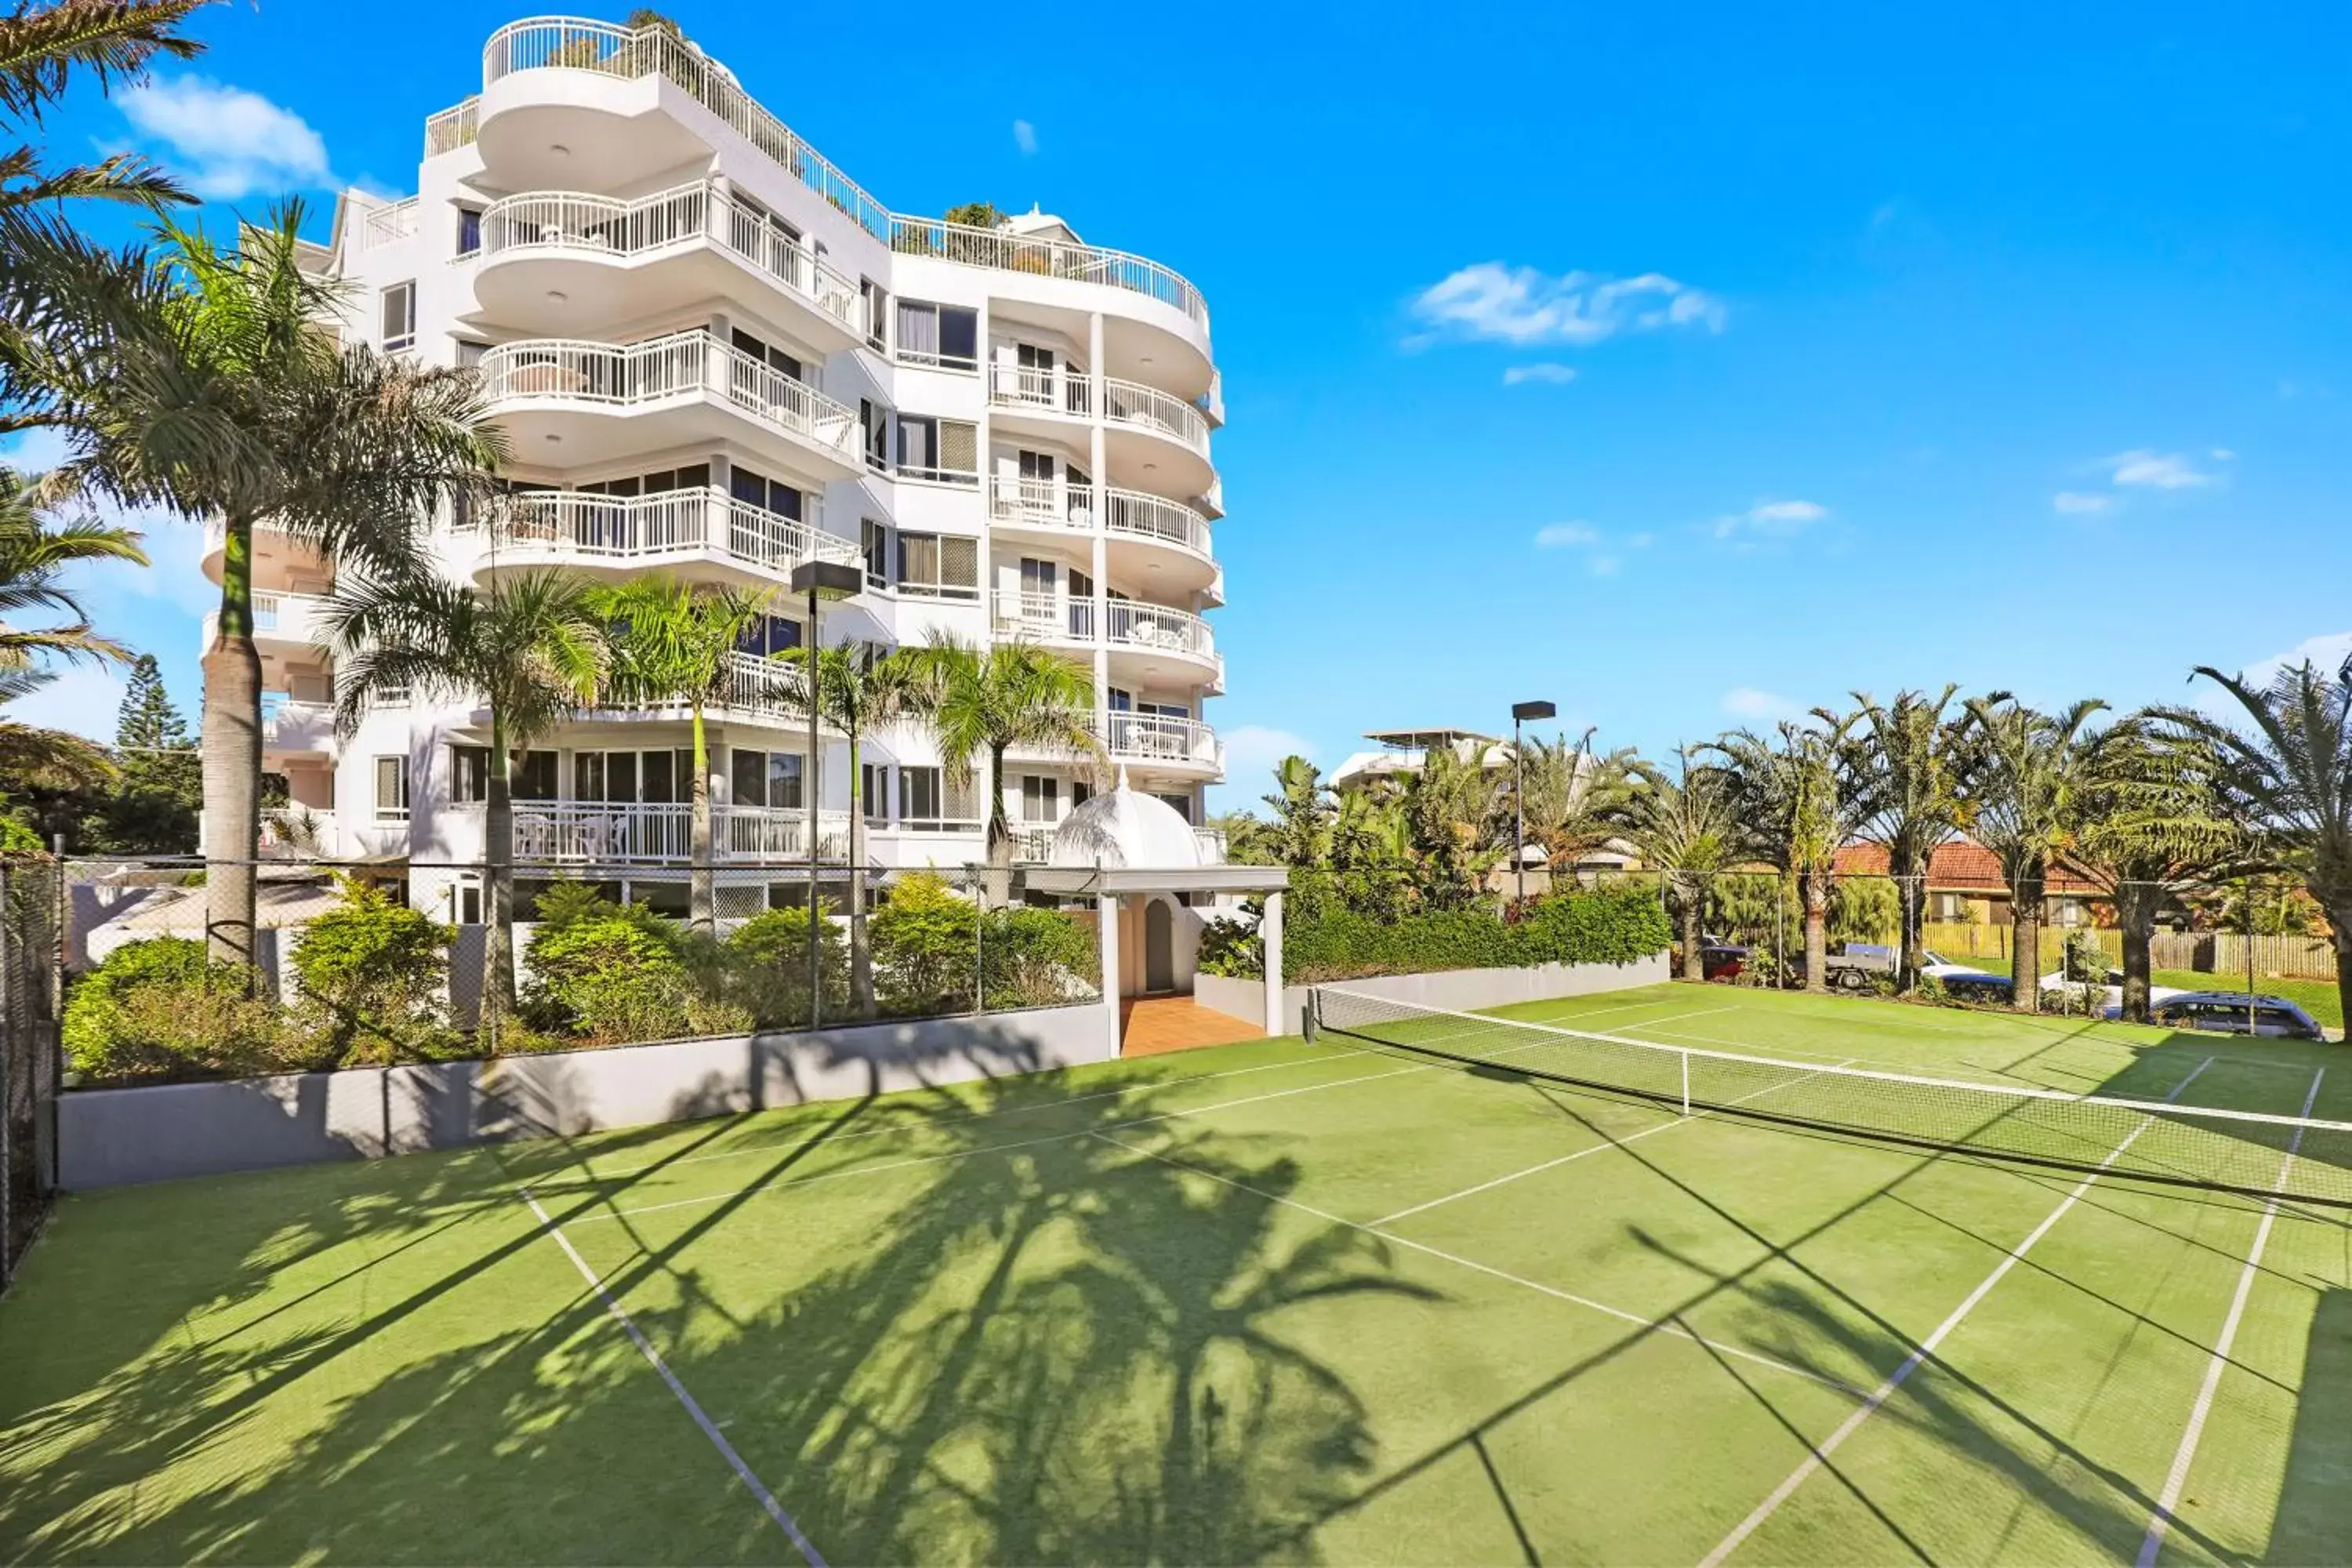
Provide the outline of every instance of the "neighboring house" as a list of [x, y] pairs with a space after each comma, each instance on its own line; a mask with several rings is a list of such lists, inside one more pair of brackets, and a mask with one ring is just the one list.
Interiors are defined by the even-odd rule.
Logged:
[[[1926, 919], [1933, 922], [2004, 924], [2010, 921], [2011, 900], [1996, 856], [1982, 845], [1958, 837], [1938, 847], [1929, 859]], [[2045, 879], [2045, 921], [2057, 926], [2086, 926], [2112, 918], [2103, 889], [2075, 871], [2053, 867]], [[1883, 846], [1856, 842], [1839, 850], [1835, 865], [1839, 875], [1885, 876], [1889, 860]]]
[[[415, 195], [395, 201], [348, 191], [316, 266], [350, 288], [344, 334], [433, 363], [478, 365], [522, 494], [506, 523], [437, 519], [441, 565], [459, 578], [556, 564], [614, 579], [653, 569], [778, 589], [811, 558], [862, 566], [866, 592], [823, 611], [825, 643], [920, 644], [936, 628], [978, 643], [1019, 637], [1061, 651], [1092, 676], [1094, 728], [1114, 765], [1195, 825], [1223, 763], [1203, 702], [1223, 690], [1223, 665], [1203, 612], [1223, 602], [1210, 523], [1223, 513], [1210, 440], [1223, 416], [1205, 304], [1190, 283], [1156, 261], [1083, 244], [1063, 221], [1035, 212], [987, 229], [892, 214], [689, 44], [666, 30], [548, 19], [502, 28], [482, 55], [482, 91], [426, 121]], [[288, 778], [292, 803], [278, 835], [292, 847], [380, 860], [390, 873], [481, 857], [487, 715], [464, 704], [381, 707], [348, 742], [333, 735], [334, 669], [314, 642], [333, 566], [281, 534], [263, 532], [256, 548], [268, 767]], [[683, 706], [597, 711], [546, 738], [519, 770], [518, 854], [600, 879], [665, 908], [684, 906], [690, 785]], [[763, 687], [761, 659], [809, 638], [803, 606], [783, 595], [740, 652], [739, 682], [710, 727], [720, 913], [745, 915], [801, 885], [773, 866], [806, 855], [806, 790], [820, 796], [822, 853], [840, 861], [848, 795], [846, 742], [831, 736], [810, 757], [804, 721]], [[950, 786], [929, 738], [910, 728], [868, 742], [863, 784], [877, 869], [982, 859], [984, 803]], [[1016, 752], [1003, 783], [1024, 856], [1040, 857], [1055, 826], [1097, 785], [1090, 763]], [[411, 884], [413, 901], [459, 921], [478, 916], [478, 877], [455, 870]], [[203, 564], [219, 577], [217, 531]]]

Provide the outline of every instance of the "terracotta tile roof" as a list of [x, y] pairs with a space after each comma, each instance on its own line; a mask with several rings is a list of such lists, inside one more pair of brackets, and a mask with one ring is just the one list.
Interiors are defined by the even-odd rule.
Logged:
[[[1997, 857], [1982, 846], [1968, 839], [1955, 839], [1940, 847], [1931, 857], [1927, 882], [1932, 890], [2005, 892], [2006, 886]], [[1889, 860], [1883, 846], [1870, 843], [1852, 843], [1838, 850], [1835, 868], [1843, 875], [1885, 875]], [[2051, 894], [2097, 895], [2102, 891], [2093, 881], [2063, 868], [2053, 868], [2047, 879], [2046, 888]]]

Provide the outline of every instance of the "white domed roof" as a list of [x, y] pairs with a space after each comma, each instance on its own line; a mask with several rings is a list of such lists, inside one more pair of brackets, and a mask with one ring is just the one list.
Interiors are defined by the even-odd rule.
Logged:
[[1198, 842], [1187, 819], [1165, 802], [1129, 788], [1123, 770], [1117, 789], [1093, 797], [1072, 811], [1056, 830], [1047, 858], [1049, 866], [1152, 869], [1195, 868], [1201, 864]]

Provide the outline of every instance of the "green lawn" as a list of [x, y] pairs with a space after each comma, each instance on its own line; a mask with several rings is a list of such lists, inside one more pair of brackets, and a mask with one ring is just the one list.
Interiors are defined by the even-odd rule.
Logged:
[[[2253, 1270], [2261, 1200], [1962, 1157], [1595, 1094], [1326, 1034], [1005, 1082], [551, 1142], [125, 1190], [68, 1200], [0, 1310], [0, 1561], [800, 1562], [784, 1517], [830, 1562], [2059, 1562], [2133, 1560], [2156, 1512], [2242, 1279], [2251, 1294], [2179, 1492], [2166, 1562], [2329, 1560], [2352, 1538], [2352, 1251], [2341, 1210], [2282, 1205]], [[1949, 1078], [2292, 1112], [2323, 1068], [2316, 1114], [2352, 1119], [2352, 1053], [2319, 1047], [1679, 984], [1509, 1011], [1637, 1039], [1812, 1065], [1737, 1068], [1755, 1108], [1815, 1094], [1813, 1067], [1843, 1061]], [[2122, 1114], [2132, 1163], [2177, 1136], [2175, 1121]], [[2352, 1166], [2329, 1133], [2303, 1150], [2322, 1186]], [[1419, 1042], [1489, 1047], [1486, 1026], [1458, 1020]], [[1694, 1077], [1727, 1092], [1735, 1068], [1705, 1058]], [[1579, 1047], [1547, 1041], [1528, 1061], [1565, 1065]]]

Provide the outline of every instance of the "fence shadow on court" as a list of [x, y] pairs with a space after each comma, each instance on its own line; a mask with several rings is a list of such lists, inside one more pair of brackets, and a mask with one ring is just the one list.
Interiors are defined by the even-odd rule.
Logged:
[[2347, 1417], [2342, 1392], [2352, 1385], [2352, 1289], [2334, 1288], [2319, 1290], [2311, 1323], [2303, 1371], [2303, 1388], [2321, 1394], [2297, 1403], [2280, 1499], [2263, 1562], [2280, 1564], [2316, 1563], [2339, 1559], [2352, 1535], [2352, 1491], [2346, 1483], [2352, 1475], [2352, 1418]]
[[[1049, 1102], [1035, 1079], [929, 1098], [814, 1108], [795, 1142], [745, 1153], [750, 1122], [719, 1121], [615, 1175], [595, 1175], [552, 1142], [247, 1179], [222, 1214], [203, 1205], [229, 1184], [189, 1187], [190, 1232], [147, 1287], [0, 1408], [16, 1462], [0, 1462], [0, 1557], [183, 1560], [205, 1554], [391, 1561], [773, 1558], [784, 1544], [508, 1189], [496, 1165], [526, 1181], [561, 1223], [603, 1215], [593, 1252], [609, 1261], [623, 1233], [638, 1244], [607, 1282], [751, 1462], [833, 1560], [1223, 1561], [1312, 1554], [1305, 1531], [1366, 1480], [1376, 1456], [1364, 1405], [1342, 1376], [1283, 1333], [1285, 1309], [1349, 1294], [1431, 1295], [1395, 1279], [1385, 1243], [1279, 1206], [1299, 1175], [1288, 1160], [1173, 1121], [1151, 1129], [1155, 1147], [1197, 1169], [1185, 1172], [1109, 1141], [1160, 1103], [1141, 1073], [1128, 1097]], [[930, 1164], [827, 1189], [820, 1205], [775, 1196], [851, 1135], [898, 1125]], [[652, 1230], [617, 1215], [635, 1191], [699, 1154], [740, 1156], [725, 1196]], [[316, 1421], [253, 1464], [234, 1458], [247, 1429], [286, 1428], [262, 1397], [314, 1376]], [[149, 1488], [135, 1512], [93, 1500], [204, 1450], [221, 1455], [205, 1487]], [[362, 1279], [360, 1311], [305, 1311], [316, 1293]], [[652, 1136], [597, 1139], [598, 1171]], [[561, 1307], [515, 1310], [516, 1290]], [[0, 1366], [36, 1364], [0, 1347]]]

